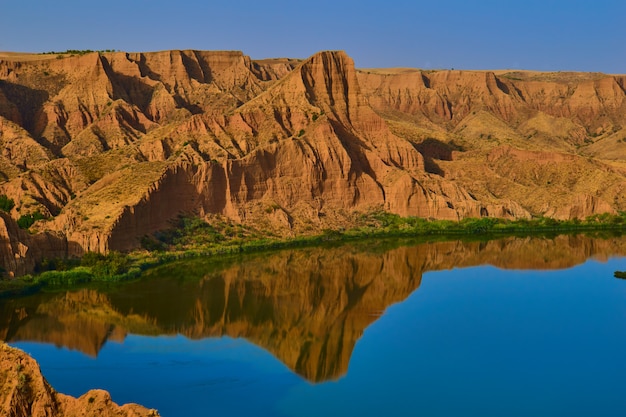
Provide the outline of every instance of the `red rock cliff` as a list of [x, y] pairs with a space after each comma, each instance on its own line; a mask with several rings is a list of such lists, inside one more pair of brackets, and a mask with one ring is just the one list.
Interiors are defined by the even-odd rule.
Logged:
[[124, 417], [159, 416], [158, 412], [133, 404], [128, 404], [121, 407], [112, 402], [110, 395], [106, 391], [98, 390], [92, 390], [77, 399], [57, 392], [51, 387], [42, 375], [36, 362], [24, 352], [0, 342], [0, 363], [3, 371], [0, 375], [0, 412], [3, 416], [12, 417], [80, 417], [84, 416], [103, 417]]
[[527, 217], [538, 214], [566, 218], [625, 209], [626, 104], [623, 77], [598, 74], [511, 72], [388, 70], [357, 71], [351, 59], [343, 52], [321, 52], [304, 61], [283, 59], [255, 61], [238, 52], [166, 51], [150, 53], [105, 53], [23, 60], [15, 57], [0, 61], [0, 191], [17, 201], [11, 217], [38, 211], [55, 219], [34, 225], [33, 231], [51, 230], [67, 238], [68, 254], [137, 247], [140, 236], [168, 226], [171, 219], [182, 213], [215, 214], [287, 235], [349, 225], [352, 213], [383, 209], [397, 214], [454, 220], [470, 216]]

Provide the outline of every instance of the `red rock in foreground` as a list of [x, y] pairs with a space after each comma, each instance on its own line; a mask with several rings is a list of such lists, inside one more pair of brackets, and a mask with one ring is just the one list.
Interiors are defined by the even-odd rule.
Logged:
[[101, 390], [92, 390], [77, 398], [58, 393], [51, 387], [42, 375], [36, 361], [22, 351], [1, 343], [0, 348], [0, 409], [0, 415], [8, 417], [155, 417], [160, 415], [156, 410], [150, 410], [135, 404], [130, 404], [119, 406], [112, 401], [108, 392]]

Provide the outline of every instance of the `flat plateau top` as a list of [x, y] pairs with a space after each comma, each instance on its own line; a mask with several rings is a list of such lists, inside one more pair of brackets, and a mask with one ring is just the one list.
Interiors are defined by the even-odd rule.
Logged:
[[32, 53], [12, 52], [0, 51], [0, 60], [19, 61], [39, 61], [43, 60], [56, 59], [57, 55], [55, 54], [46, 54]]
[[[358, 71], [369, 73], [385, 75], [395, 75], [416, 72], [432, 73], [442, 71], [485, 72], [492, 72], [496, 75], [518, 80], [535, 81], [558, 81], [562, 82], [592, 80], [603, 78], [611, 75], [624, 76], [620, 74], [608, 74], [596, 72], [555, 71], [551, 72], [528, 70], [509, 69], [491, 70], [437, 69], [423, 69], [403, 67], [393, 67], [391, 68], [359, 68]], [[56, 59], [58, 55], [71, 55], [66, 53], [52, 54], [32, 53], [0, 51], [0, 60], [25, 62], [26, 61], [39, 61]], [[301, 59], [285, 58], [269, 58], [265, 59], [254, 59], [255, 62], [267, 64], [294, 63], [302, 61]]]
[[495, 75], [515, 80], [534, 81], [546, 81], [565, 82], [594, 80], [604, 78], [612, 75], [621, 76], [617, 74], [607, 74], [599, 72], [586, 72], [564, 71], [545, 72], [543, 71], [510, 69], [488, 70], [441, 69], [422, 69], [402, 67], [394, 68], [359, 68], [358, 71], [366, 73], [385, 75], [396, 75], [407, 74], [416, 72], [431, 73], [449, 71], [469, 73], [481, 73], [490, 72], [495, 74]]

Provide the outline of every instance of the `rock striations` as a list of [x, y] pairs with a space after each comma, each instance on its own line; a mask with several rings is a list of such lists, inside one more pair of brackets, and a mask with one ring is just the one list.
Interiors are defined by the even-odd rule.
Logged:
[[4, 269], [20, 273], [33, 266], [22, 258], [65, 250], [68, 256], [90, 251], [128, 250], [137, 247], [142, 236], [165, 227], [179, 214], [218, 215], [286, 235], [349, 226], [353, 214], [382, 209], [405, 216], [449, 219], [484, 216], [523, 218], [540, 215], [569, 218], [625, 209], [626, 77], [599, 74], [512, 72], [388, 70], [356, 70], [353, 61], [343, 52], [321, 52], [305, 60], [276, 59], [255, 61], [239, 52], [168, 51], [149, 53], [92, 53], [80, 56], [65, 55], [20, 59], [18, 54], [0, 58], [0, 193], [13, 199], [12, 219], [38, 211], [50, 220], [36, 222], [30, 232], [46, 232], [45, 239], [18, 233], [8, 216], [3, 216], [1, 254]]

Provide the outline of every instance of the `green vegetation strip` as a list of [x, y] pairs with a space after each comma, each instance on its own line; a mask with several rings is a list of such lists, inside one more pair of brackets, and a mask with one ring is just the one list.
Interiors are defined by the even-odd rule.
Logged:
[[626, 230], [626, 211], [616, 215], [603, 214], [591, 216], [584, 220], [570, 220], [562, 221], [543, 217], [530, 220], [510, 220], [494, 218], [470, 218], [459, 221], [431, 220], [414, 217], [405, 217], [383, 212], [377, 212], [360, 216], [356, 221], [357, 227], [344, 230], [325, 230], [322, 234], [301, 236], [292, 238], [280, 238], [229, 222], [207, 223], [201, 219], [181, 217], [173, 228], [145, 237], [142, 241], [143, 250], [125, 254], [114, 252], [105, 255], [87, 252], [81, 259], [59, 260], [45, 260], [37, 265], [36, 274], [8, 280], [0, 280], [0, 297], [34, 292], [44, 289], [66, 288], [91, 282], [117, 282], [138, 278], [142, 272], [152, 267], [177, 260], [201, 257], [213, 257], [220, 259], [227, 255], [275, 250], [289, 248], [335, 244], [351, 241], [388, 238], [409, 238], [424, 241], [463, 239], [468, 240], [486, 240], [508, 236], [536, 236], [553, 237], [561, 234], [582, 233], [596, 233], [607, 235], [619, 235]]

